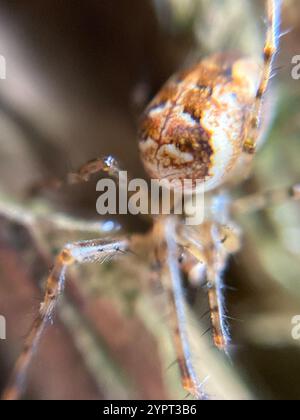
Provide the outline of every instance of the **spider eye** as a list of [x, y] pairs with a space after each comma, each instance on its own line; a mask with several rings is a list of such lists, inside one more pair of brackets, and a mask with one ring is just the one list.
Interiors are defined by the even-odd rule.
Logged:
[[233, 173], [233, 169], [242, 154], [251, 109], [254, 99], [256, 82], [254, 68], [248, 61], [240, 60], [233, 56], [228, 56], [223, 54], [210, 57], [188, 71], [171, 79], [154, 99], [146, 110], [141, 122], [139, 135], [141, 156], [148, 174], [155, 179], [168, 179], [169, 181], [189, 179], [196, 185], [196, 181], [204, 184], [205, 191], [214, 189], [223, 183], [225, 179]]

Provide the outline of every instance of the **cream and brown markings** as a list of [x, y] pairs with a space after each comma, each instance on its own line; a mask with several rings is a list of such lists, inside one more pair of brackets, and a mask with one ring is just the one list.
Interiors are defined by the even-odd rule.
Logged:
[[149, 105], [142, 118], [139, 134], [139, 145], [143, 162], [148, 173], [152, 179], [166, 179], [170, 181], [187, 179], [203, 181], [206, 191], [219, 186], [235, 166], [242, 153], [247, 131], [250, 115], [258, 84], [259, 75], [258, 66], [251, 61], [240, 58], [234, 55], [218, 54], [203, 60], [197, 65], [186, 71], [171, 78]]

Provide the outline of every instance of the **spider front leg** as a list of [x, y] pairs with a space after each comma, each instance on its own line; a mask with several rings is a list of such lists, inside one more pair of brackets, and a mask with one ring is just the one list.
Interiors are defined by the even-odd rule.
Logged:
[[92, 160], [83, 165], [77, 172], [68, 174], [66, 182], [69, 184], [76, 184], [89, 181], [92, 175], [103, 172], [107, 174], [111, 177], [118, 179], [118, 176], [121, 170], [120, 166], [116, 159], [111, 156], [103, 157]]
[[39, 315], [35, 321], [27, 338], [21, 354], [16, 363], [14, 371], [10, 380], [2, 396], [2, 400], [15, 400], [20, 398], [25, 384], [27, 373], [31, 363], [34, 354], [40, 341], [42, 335], [49, 321], [53, 319], [54, 313], [60, 296], [64, 289], [66, 272], [69, 267], [76, 263], [81, 264], [88, 263], [103, 262], [120, 254], [124, 254], [128, 251], [130, 242], [128, 239], [112, 240], [100, 240], [95, 240], [80, 242], [66, 245], [57, 257], [53, 268], [47, 280], [45, 293], [43, 302], [42, 302]]
[[279, 47], [280, 29], [281, 0], [266, 0], [267, 24], [267, 31], [263, 54], [263, 65], [262, 74], [257, 91], [256, 92], [254, 105], [250, 117], [248, 134], [244, 146], [245, 153], [252, 155], [255, 153], [260, 132], [264, 99], [266, 93], [272, 76], [273, 66], [274, 60]]
[[187, 325], [186, 312], [184, 303], [185, 299], [182, 283], [180, 265], [178, 259], [180, 252], [176, 239], [176, 224], [173, 218], [169, 218], [166, 220], [162, 220], [157, 222], [154, 229], [154, 236], [159, 242], [156, 251], [156, 257], [159, 262], [161, 270], [163, 285], [169, 297], [170, 324], [173, 336], [173, 340], [180, 372], [183, 388], [190, 394], [199, 399], [208, 399], [202, 390], [202, 386], [199, 382], [191, 358], [191, 353], [187, 331]]
[[40, 227], [47, 227], [48, 230], [52, 229], [65, 231], [68, 232], [81, 232], [104, 236], [116, 234], [121, 228], [117, 222], [110, 220], [92, 221], [60, 213], [54, 212], [50, 210], [45, 211], [44, 209], [41, 211], [37, 209], [32, 210], [29, 206], [21, 205], [17, 204], [6, 197], [1, 196], [0, 203], [0, 216], [14, 223], [20, 224], [25, 227], [35, 236]]
[[223, 351], [227, 352], [230, 339], [226, 322], [226, 318], [224, 304], [224, 293], [223, 274], [226, 268], [229, 255], [236, 253], [240, 248], [240, 233], [238, 227], [228, 221], [228, 225], [221, 225], [215, 222], [207, 222], [195, 228], [182, 227], [178, 233], [178, 241], [185, 251], [187, 252], [195, 259], [196, 263], [201, 263], [204, 267], [204, 275], [206, 280], [213, 336], [214, 343], [217, 348]]
[[229, 337], [225, 319], [223, 296], [223, 281], [222, 276], [224, 268], [222, 269], [217, 269], [214, 267], [209, 267], [208, 265], [207, 281], [209, 304], [211, 319], [213, 335], [214, 343], [217, 348], [223, 351], [227, 352], [229, 341]]
[[71, 185], [83, 183], [89, 181], [93, 175], [98, 174], [104, 173], [113, 178], [118, 180], [118, 176], [121, 170], [120, 166], [116, 159], [111, 156], [105, 156], [107, 157], [102, 157], [89, 161], [80, 167], [78, 171], [67, 174], [66, 178], [62, 180], [55, 178], [47, 179], [43, 181], [38, 183], [30, 188], [29, 192], [29, 196], [36, 196], [42, 191], [47, 189], [52, 190], [52, 189], [56, 190], [66, 185]]

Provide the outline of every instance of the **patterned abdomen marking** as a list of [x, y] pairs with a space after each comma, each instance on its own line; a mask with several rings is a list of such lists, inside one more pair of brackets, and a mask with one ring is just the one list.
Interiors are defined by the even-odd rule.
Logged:
[[146, 109], [141, 121], [139, 135], [139, 143], [141, 154], [146, 170], [153, 179], [168, 179], [169, 181], [187, 179], [204, 181], [205, 190], [210, 190], [218, 186], [231, 171], [242, 153], [243, 146], [247, 133], [247, 127], [256, 92], [259, 76], [258, 66], [251, 61], [240, 59], [236, 56], [231, 55], [219, 54], [204, 60], [189, 70], [170, 79]]

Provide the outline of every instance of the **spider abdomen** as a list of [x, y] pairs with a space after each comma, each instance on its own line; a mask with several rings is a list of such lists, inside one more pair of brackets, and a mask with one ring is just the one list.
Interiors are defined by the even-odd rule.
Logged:
[[250, 60], [241, 59], [234, 55], [218, 54], [202, 61], [191, 69], [171, 78], [149, 105], [144, 114], [141, 122], [139, 134], [139, 143], [142, 159], [146, 169], [152, 179], [166, 179], [170, 181], [187, 179], [203, 182], [206, 190], [210, 190], [220, 185], [226, 176], [231, 172], [242, 152], [252, 107], [256, 92], [259, 76], [258, 66]]

